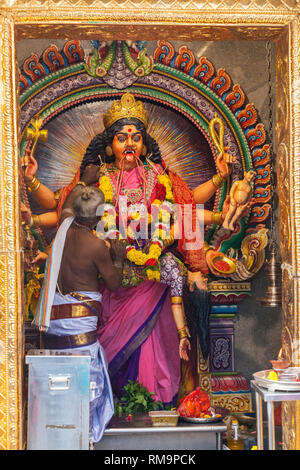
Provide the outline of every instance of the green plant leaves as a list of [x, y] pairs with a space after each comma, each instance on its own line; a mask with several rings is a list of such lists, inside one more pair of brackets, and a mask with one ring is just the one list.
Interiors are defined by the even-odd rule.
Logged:
[[124, 393], [120, 400], [115, 400], [115, 414], [121, 416], [123, 415], [148, 413], [149, 411], [153, 411], [163, 409], [163, 403], [159, 401], [155, 401], [153, 398], [154, 394], [149, 392], [146, 388], [139, 383], [140, 382], [129, 381], [127, 385], [124, 388]]

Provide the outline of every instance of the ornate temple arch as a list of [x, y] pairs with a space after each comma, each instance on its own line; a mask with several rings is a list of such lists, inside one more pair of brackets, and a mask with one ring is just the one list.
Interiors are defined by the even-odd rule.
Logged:
[[[231, 176], [226, 183], [206, 205], [206, 209], [221, 210], [232, 183], [243, 178], [246, 172], [255, 167], [257, 175], [254, 185], [254, 203], [250, 214], [239, 222], [236, 230], [232, 234], [217, 225], [206, 227], [205, 241], [223, 254], [216, 268], [220, 276], [210, 283], [213, 308], [210, 324], [210, 361], [204, 361], [198, 350], [195, 381], [212, 394], [214, 404], [225, 407], [235, 412], [252, 412], [250, 390], [245, 378], [234, 370], [234, 316], [237, 311], [237, 304], [251, 292], [251, 282], [246, 282], [257, 273], [264, 263], [267, 240], [266, 220], [270, 209], [270, 150], [264, 127], [259, 121], [257, 112], [253, 104], [249, 103], [240, 85], [233, 84], [225, 69], [216, 70], [209, 58], [201, 57], [197, 65], [193, 52], [183, 45], [177, 53], [170, 42], [158, 41], [153, 58], [147, 56], [145, 47], [123, 41], [114, 41], [109, 45], [100, 41], [94, 41], [92, 50], [84, 51], [80, 41], [68, 41], [61, 50], [52, 44], [39, 56], [34, 53], [24, 61], [20, 75], [19, 84], [21, 111], [21, 157], [32, 148], [32, 139], [28, 139], [36, 129], [37, 115], [39, 119], [39, 132], [48, 132], [48, 141], [38, 143], [35, 153], [39, 166], [39, 179], [47, 186], [55, 191], [70, 183], [80, 164], [86, 148], [93, 137], [103, 130], [102, 116], [116, 99], [127, 91], [143, 101], [149, 115], [148, 133], [159, 143], [165, 165], [182, 177], [191, 189], [212, 178], [216, 171], [216, 160], [219, 149], [210, 125], [213, 119], [221, 119], [224, 127], [224, 145], [236, 159]], [[25, 272], [26, 299], [31, 299], [32, 283], [41, 283], [40, 274], [35, 270]], [[33, 213], [40, 210], [24, 185], [22, 191], [23, 200]], [[45, 230], [37, 229], [35, 234], [44, 249], [49, 241], [49, 234]], [[26, 312], [33, 314], [36, 302], [26, 304]], [[231, 269], [230, 282], [223, 280], [227, 266]], [[189, 378], [183, 377], [183, 393]]]
[[[63, 113], [70, 115], [74, 133], [73, 137], [80, 149], [84, 149], [92, 137], [102, 129], [102, 115], [111, 100], [116, 99], [126, 90], [147, 103], [150, 117], [149, 132], [159, 143], [164, 160], [169, 168], [179, 173], [191, 188], [211, 178], [214, 173], [217, 150], [209, 129], [211, 120], [216, 116], [222, 119], [224, 126], [224, 144], [236, 158], [231, 181], [242, 179], [245, 172], [252, 168], [257, 170], [254, 191], [255, 203], [249, 218], [242, 220], [237, 231], [232, 236], [218, 237], [218, 248], [225, 253], [228, 247], [239, 249], [246, 233], [256, 233], [261, 230], [257, 241], [263, 253], [265, 246], [265, 222], [269, 214], [271, 193], [270, 186], [270, 148], [266, 141], [266, 133], [253, 104], [249, 103], [240, 85], [231, 83], [230, 77], [224, 69], [216, 70], [208, 58], [202, 57], [197, 65], [192, 51], [183, 46], [176, 52], [171, 43], [159, 40], [153, 58], [146, 55], [146, 49], [134, 45], [129, 47], [125, 41], [113, 41], [110, 46], [97, 41], [90, 54], [85, 54], [79, 41], [68, 41], [60, 52], [55, 45], [51, 45], [39, 56], [33, 54], [24, 61], [19, 80], [22, 137], [21, 146], [21, 157], [30, 145], [26, 139], [26, 130], [38, 113], [42, 121], [42, 128], [46, 128], [49, 123]], [[59, 187], [53, 187], [53, 167], [47, 164], [43, 175], [43, 159], [40, 173], [41, 181], [55, 189], [68, 184], [80, 163], [78, 152], [68, 146], [68, 154], [61, 151], [58, 139], [50, 135], [51, 143], [37, 146], [37, 158], [44, 153], [55, 162], [55, 181]], [[229, 180], [217, 194], [209, 208], [220, 209], [230, 186]], [[84, 133], [82, 129], [92, 106], [97, 101], [100, 105], [92, 110], [94, 123], [88, 123]], [[65, 179], [59, 177], [61, 166], [67, 162], [70, 172], [65, 171]], [[216, 226], [206, 233], [206, 239], [209, 243], [214, 238]], [[243, 275], [235, 274], [235, 280], [244, 280], [254, 274]], [[258, 272], [265, 257], [260, 256], [260, 266], [253, 266], [253, 272]], [[47, 147], [60, 156], [56, 158], [47, 151]], [[53, 133], [60, 133], [59, 128], [63, 126], [62, 120]], [[24, 200], [28, 201], [28, 195], [23, 187]], [[93, 127], [94, 135], [88, 130]]]
[[[128, 24], [136, 26], [135, 36], [145, 37], [142, 32], [160, 31], [161, 37], [176, 37], [176, 32], [186, 39], [266, 39], [277, 40], [277, 62], [278, 82], [277, 97], [278, 123], [277, 133], [279, 153], [279, 167], [280, 204], [281, 250], [284, 268], [284, 285], [285, 293], [283, 301], [284, 325], [283, 345], [295, 365], [299, 365], [299, 314], [298, 310], [299, 288], [299, 234], [295, 231], [300, 212], [298, 193], [300, 184], [296, 176], [299, 172], [299, 137], [300, 131], [298, 94], [299, 59], [296, 52], [299, 48], [299, 9], [297, 4], [291, 0], [280, 2], [274, 0], [234, 3], [225, 0], [216, 3], [204, 2], [203, 9], [191, 3], [188, 11], [183, 12], [180, 4], [149, 6], [147, 2], [139, 3], [137, 11], [130, 5], [124, 6], [94, 2], [93, 9], [83, 1], [77, 1], [81, 8], [73, 13], [74, 4], [65, 0], [58, 2], [47, 1], [48, 12], [41, 11], [41, 4], [33, 0], [25, 5], [18, 1], [3, 3], [0, 26], [1, 40], [1, 135], [1, 276], [4, 281], [0, 291], [1, 303], [0, 330], [1, 334], [0, 403], [0, 440], [2, 449], [17, 449], [23, 447], [24, 437], [23, 430], [24, 416], [22, 386], [23, 350], [24, 344], [22, 339], [24, 306], [22, 297], [22, 245], [20, 236], [18, 128], [15, 62], [15, 37], [42, 37], [51, 34], [51, 26], [56, 37], [74, 37], [74, 33], [95, 35], [100, 24], [108, 40]], [[299, 448], [300, 425], [298, 405], [284, 403], [284, 444], [287, 449]], [[172, 25], [166, 25], [166, 19], [172, 13]], [[129, 26], [127, 36], [132, 37], [133, 32]], [[265, 210], [262, 199], [259, 207]], [[266, 155], [259, 155], [258, 161]], [[133, 15], [137, 23], [132, 22]], [[111, 24], [104, 24], [109, 20]]]

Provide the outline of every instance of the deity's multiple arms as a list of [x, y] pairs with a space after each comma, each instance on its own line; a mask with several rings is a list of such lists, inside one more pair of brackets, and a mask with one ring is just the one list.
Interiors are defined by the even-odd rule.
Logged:
[[[128, 171], [137, 166], [142, 176], [141, 158], [146, 155], [148, 151], [146, 144], [154, 149], [153, 144], [143, 129], [128, 121], [117, 128], [112, 135], [111, 141], [102, 145], [103, 138], [101, 134], [93, 139], [97, 144], [97, 149], [90, 155], [87, 148], [87, 164], [91, 161], [96, 163], [86, 165], [81, 175], [79, 184], [67, 198], [64, 202], [59, 221], [57, 213], [58, 200], [55, 193], [39, 182], [35, 175], [38, 168], [37, 162], [32, 156], [28, 156], [29, 162], [25, 168], [24, 177], [25, 182], [32, 195], [39, 204], [50, 212], [36, 216], [32, 216], [31, 228], [55, 226], [63, 221], [65, 217], [72, 215], [72, 201], [79, 190], [79, 187], [93, 185], [99, 181], [99, 153], [104, 152], [104, 157], [113, 156], [119, 177], [117, 177], [118, 187], [116, 191], [120, 191], [124, 171]], [[210, 180], [198, 186], [192, 193], [196, 204], [203, 204], [209, 200], [221, 186], [231, 172], [231, 166], [235, 158], [227, 154], [226, 149], [219, 155], [216, 162], [218, 173]], [[179, 349], [180, 357], [187, 360], [190, 347], [189, 332], [186, 324], [182, 301], [178, 303], [172, 301], [172, 312], [179, 336]], [[223, 223], [228, 205], [228, 200], [226, 199], [223, 210], [215, 212], [203, 210], [202, 215], [204, 225]], [[206, 280], [200, 271], [196, 273], [189, 273], [189, 281], [196, 284], [200, 289], [207, 290]], [[109, 118], [108, 131], [112, 128], [115, 117], [112, 113]], [[144, 110], [141, 115], [138, 109], [138, 120], [144, 122]], [[102, 275], [100, 267], [103, 263], [103, 259], [99, 259], [99, 271]], [[109, 273], [105, 272], [103, 277], [108, 276], [108, 283], [110, 283]], [[134, 187], [128, 187], [134, 192]], [[98, 258], [95, 254], [95, 264]], [[118, 197], [115, 204], [118, 205]], [[146, 180], [144, 176], [144, 186]], [[171, 294], [171, 300], [174, 299]], [[159, 151], [158, 162], [160, 157]]]
[[[202, 204], [209, 200], [226, 179], [231, 172], [231, 167], [235, 158], [227, 154], [220, 153], [217, 159], [217, 167], [218, 173], [210, 180], [200, 185], [194, 189], [193, 194], [196, 204]], [[40, 205], [46, 209], [56, 209], [58, 201], [55, 193], [38, 181], [35, 175], [38, 168], [36, 160], [31, 156], [29, 156], [29, 163], [26, 168], [24, 174], [25, 182], [31, 191], [32, 195]], [[68, 215], [68, 209], [71, 205], [67, 198], [65, 203], [63, 212], [59, 222], [57, 211], [55, 210], [43, 213], [38, 216], [33, 215], [31, 219], [31, 227], [34, 228], [43, 227], [41, 228], [53, 227], [62, 222], [63, 218]], [[211, 211], [203, 209], [201, 215], [204, 225], [217, 224], [221, 224], [224, 220], [228, 211], [230, 199], [228, 195], [224, 202], [222, 211]], [[99, 175], [99, 165], [88, 165], [85, 169], [81, 177], [81, 183], [88, 185], [94, 184], [98, 181]], [[207, 289], [207, 280], [200, 272], [192, 274], [189, 270], [188, 275], [188, 283], [192, 291], [194, 283], [201, 289]], [[214, 269], [210, 261], [214, 251], [206, 252], [206, 259], [210, 269], [213, 274], [218, 274]], [[47, 255], [39, 251], [34, 262], [42, 262], [46, 259]], [[227, 160], [225, 165], [224, 156]]]
[[[24, 171], [24, 177], [25, 183], [35, 200], [45, 209], [49, 210], [54, 209], [54, 210], [41, 214], [32, 221], [34, 228], [42, 227], [43, 228], [49, 228], [53, 227], [58, 223], [58, 219], [56, 210], [58, 202], [57, 194], [38, 181], [36, 174], [38, 165], [34, 157], [29, 155], [29, 162]], [[224, 165], [224, 156], [221, 152], [217, 159], [217, 165], [218, 173], [211, 179], [197, 187], [192, 191], [196, 204], [203, 204], [209, 200], [221, 186], [225, 180], [231, 173], [231, 164], [235, 161], [235, 157], [227, 154], [227, 166]], [[223, 222], [228, 208], [228, 199], [224, 201], [223, 210], [216, 214], [215, 212], [203, 209], [203, 221], [205, 225]], [[85, 170], [80, 180], [87, 185], [95, 184], [95, 169], [90, 171], [91, 164]], [[226, 173], [226, 168], [228, 169]]]
[[[55, 196], [55, 193], [48, 188], [39, 181], [36, 176], [36, 173], [38, 169], [38, 165], [36, 159], [32, 155], [28, 154], [27, 156], [28, 162], [24, 167], [24, 180], [26, 185], [28, 189], [32, 194], [35, 200], [39, 203], [42, 208], [49, 210], [57, 208], [57, 200]], [[41, 226], [50, 226], [50, 222], [46, 217], [41, 221]], [[52, 218], [51, 222], [53, 222]]]
[[[202, 184], [198, 186], [192, 191], [196, 204], [205, 204], [216, 192], [223, 184], [230, 175], [232, 171], [232, 165], [236, 159], [235, 157], [227, 153], [228, 147], [224, 147], [224, 153], [222, 152], [219, 154], [216, 160], [217, 172], [211, 179]], [[228, 199], [225, 199], [223, 206], [222, 211], [217, 213], [213, 211], [204, 210], [203, 213], [204, 225], [208, 225], [217, 223], [218, 224], [222, 223], [228, 210]]]

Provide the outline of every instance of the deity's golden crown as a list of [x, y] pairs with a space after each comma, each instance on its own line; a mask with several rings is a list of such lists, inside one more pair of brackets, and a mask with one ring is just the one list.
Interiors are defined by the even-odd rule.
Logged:
[[113, 124], [117, 121], [123, 118], [135, 118], [139, 120], [147, 127], [148, 123], [148, 115], [141, 101], [136, 101], [133, 95], [126, 93], [121, 97], [121, 101], [114, 101], [111, 107], [108, 111], [103, 117], [103, 121], [105, 129], [107, 129]]

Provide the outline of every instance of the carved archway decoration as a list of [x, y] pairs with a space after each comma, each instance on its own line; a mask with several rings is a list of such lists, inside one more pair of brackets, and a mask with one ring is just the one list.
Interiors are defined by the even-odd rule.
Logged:
[[[189, 153], [191, 159], [197, 160], [196, 151], [188, 152], [185, 147], [181, 153], [163, 152], [162, 130], [166, 123], [162, 121], [158, 130], [159, 115], [163, 109], [173, 114], [174, 126], [165, 137], [166, 142], [170, 139], [179, 118], [185, 120], [203, 136], [207, 145], [207, 150], [215, 162], [217, 155], [217, 151], [209, 134], [209, 122], [216, 114], [222, 118], [225, 127], [224, 142], [236, 159], [230, 182], [216, 193], [213, 209], [221, 208], [231, 183], [238, 179], [242, 179], [245, 171], [255, 167], [257, 174], [254, 184], [254, 193], [255, 203], [249, 216], [241, 220], [236, 231], [231, 235], [226, 234], [217, 240], [217, 248], [225, 253], [230, 249], [239, 250], [244, 237], [262, 231], [264, 237], [266, 220], [269, 214], [271, 193], [270, 182], [270, 151], [265, 130], [252, 103], [248, 103], [245, 93], [239, 84], [234, 84], [225, 69], [216, 70], [207, 57], [201, 57], [197, 64], [192, 51], [183, 45], [177, 53], [172, 44], [166, 41], [158, 41], [154, 56], [154, 61], [147, 62], [148, 68], [141, 69], [141, 64], [145, 57], [144, 49], [126, 45], [126, 41], [113, 41], [110, 46], [104, 45], [97, 41], [98, 49], [92, 48], [98, 60], [91, 69], [91, 53], [85, 60], [85, 52], [79, 41], [68, 41], [60, 52], [55, 45], [50, 45], [38, 59], [37, 54], [33, 54], [24, 62], [20, 75], [19, 89], [20, 93], [22, 138], [21, 145], [21, 157], [29, 144], [24, 138], [24, 133], [32, 118], [38, 113], [43, 120], [43, 127], [47, 126], [52, 120], [72, 109], [97, 102], [103, 107], [113, 99], [118, 99], [125, 89], [149, 104], [149, 112], [153, 114], [152, 127], [158, 138], [164, 158], [171, 169], [175, 169], [192, 186], [196, 184], [191, 175], [190, 164], [185, 167], [178, 165], [178, 161]], [[206, 231], [206, 240], [210, 243], [214, 238], [217, 227], [213, 226]], [[116, 80], [114, 67], [123, 63], [122, 78]], [[100, 118], [94, 128], [94, 134], [101, 131]], [[25, 203], [29, 204], [28, 195], [23, 187], [23, 195]], [[77, 167], [82, 157], [82, 153], [75, 156]], [[207, 180], [213, 175], [213, 167], [206, 175]], [[70, 182], [61, 180], [61, 185]], [[197, 184], [202, 182], [200, 174]]]

